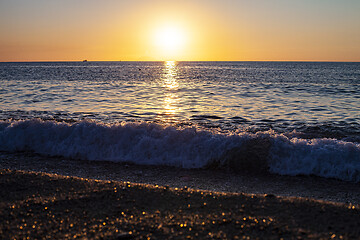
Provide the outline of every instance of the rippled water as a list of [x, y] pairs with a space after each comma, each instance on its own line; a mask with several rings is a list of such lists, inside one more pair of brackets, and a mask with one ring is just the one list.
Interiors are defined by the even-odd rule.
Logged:
[[360, 63], [255, 62], [85, 62], [66, 62], [62, 63], [0, 63], [0, 74], [1, 86], [0, 91], [1, 119], [19, 119], [36, 117], [75, 120], [87, 118], [108, 122], [131, 121], [136, 120], [168, 122], [169, 123], [194, 124], [231, 130], [240, 128], [254, 131], [272, 129], [284, 132], [293, 130], [306, 131], [322, 128], [326, 132], [346, 132], [342, 135], [358, 133], [360, 121]]
[[274, 173], [292, 175], [304, 174], [360, 182], [360, 63], [249, 62], [65, 62], [61, 63], [0, 63], [0, 130], [0, 151], [10, 152], [29, 151], [44, 155], [100, 161], [130, 162], [138, 164], [166, 165], [189, 168], [215, 167], [245, 170], [268, 171]]

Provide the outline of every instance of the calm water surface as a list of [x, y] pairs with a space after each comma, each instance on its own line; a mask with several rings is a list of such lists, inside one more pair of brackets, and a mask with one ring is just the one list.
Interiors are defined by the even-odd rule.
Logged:
[[309, 128], [320, 128], [327, 132], [336, 131], [345, 135], [359, 131], [360, 117], [360, 63], [259, 62], [85, 62], [66, 62], [62, 63], [0, 63], [0, 91], [1, 119], [24, 119], [36, 117], [47, 119], [94, 119], [105, 122], [134, 121], [152, 121], [191, 125], [192, 124], [231, 130], [239, 128], [253, 130], [275, 129], [282, 132], [294, 130], [309, 131]]

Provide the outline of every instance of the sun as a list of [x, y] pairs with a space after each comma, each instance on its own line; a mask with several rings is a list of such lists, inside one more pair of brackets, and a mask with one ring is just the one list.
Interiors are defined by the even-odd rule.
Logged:
[[154, 40], [157, 47], [158, 52], [161, 56], [169, 58], [174, 57], [176, 57], [180, 52], [184, 46], [185, 42], [185, 34], [184, 32], [180, 27], [168, 25], [158, 29], [155, 33]]
[[173, 50], [180, 46], [182, 42], [183, 35], [181, 33], [179, 29], [169, 27], [167, 28], [161, 29], [157, 34], [157, 40], [158, 44], [162, 46], [168, 50]]

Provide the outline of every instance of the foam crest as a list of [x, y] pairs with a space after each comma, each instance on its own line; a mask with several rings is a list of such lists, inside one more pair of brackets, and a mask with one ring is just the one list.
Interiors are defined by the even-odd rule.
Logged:
[[201, 168], [205, 167], [220, 168], [226, 168], [236, 171], [254, 171], [259, 173], [267, 171], [278, 174], [289, 175], [315, 175], [328, 178], [335, 178], [348, 181], [360, 182], [360, 144], [357, 143], [325, 138], [303, 139], [284, 134], [278, 134], [272, 131], [253, 134], [245, 132], [229, 133], [217, 133], [192, 127], [178, 128], [152, 123], [129, 123], [107, 124], [91, 121], [83, 121], [70, 123], [32, 119], [33, 120], [7, 121], [0, 121], [0, 151], [29, 151], [48, 156], [58, 156], [77, 159], [122, 162], [128, 162], [147, 165], [162, 165], [186, 168]]
[[29, 120], [9, 122], [2, 122], [0, 130], [0, 149], [3, 151], [30, 151], [41, 154], [51, 156], [59, 156], [89, 160], [104, 160], [118, 162], [130, 162], [140, 164], [164, 165], [188, 168], [200, 168], [206, 165], [212, 159], [216, 159], [231, 148], [238, 147], [246, 136], [217, 134], [206, 131], [200, 131], [194, 128], [177, 129], [173, 127], [165, 127], [157, 124], [149, 123], [132, 123], [107, 125], [89, 121], [83, 121], [71, 124], [67, 123], [34, 119], [36, 120]]
[[360, 144], [325, 138], [317, 139], [304, 139], [294, 138], [290, 139], [281, 135], [277, 135], [272, 138], [272, 147], [270, 151], [269, 162], [270, 172], [286, 175], [314, 175], [329, 178], [335, 178], [348, 181], [360, 182]]

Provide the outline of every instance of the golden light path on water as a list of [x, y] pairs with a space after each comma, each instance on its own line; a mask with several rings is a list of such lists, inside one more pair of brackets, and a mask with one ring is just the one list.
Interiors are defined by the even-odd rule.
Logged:
[[180, 110], [178, 104], [180, 100], [177, 91], [179, 88], [179, 84], [176, 78], [177, 74], [177, 70], [176, 63], [175, 61], [167, 61], [163, 64], [165, 64], [165, 71], [163, 83], [163, 87], [165, 88], [165, 94], [163, 102], [164, 114], [171, 118], [173, 118], [175, 114], [179, 112]]

